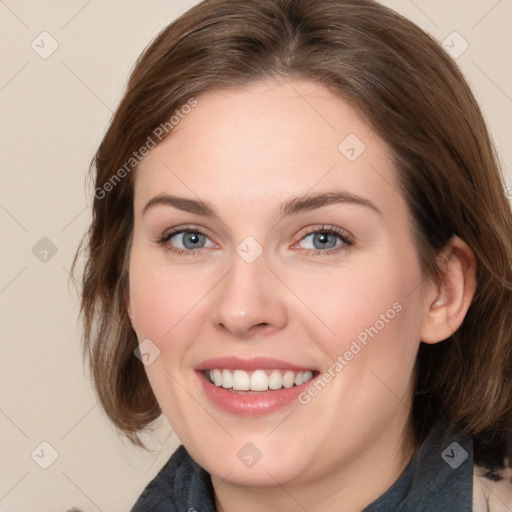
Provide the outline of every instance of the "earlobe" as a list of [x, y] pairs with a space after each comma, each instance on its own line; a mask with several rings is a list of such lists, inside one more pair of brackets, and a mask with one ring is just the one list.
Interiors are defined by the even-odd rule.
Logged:
[[426, 343], [437, 343], [450, 337], [461, 325], [470, 306], [476, 290], [476, 259], [473, 252], [467, 244], [455, 235], [450, 240], [440, 256], [439, 265], [441, 272], [440, 281], [433, 285], [426, 302], [426, 308], [421, 331], [421, 340]]
[[135, 320], [131, 304], [131, 301], [128, 293], [126, 293], [125, 296], [125, 308], [129, 319], [133, 329], [135, 330], [135, 326], [134, 324]]
[[134, 323], [135, 319], [132, 311], [130, 306], [128, 306], [127, 309], [127, 313], [128, 315], [133, 328], [134, 328]]

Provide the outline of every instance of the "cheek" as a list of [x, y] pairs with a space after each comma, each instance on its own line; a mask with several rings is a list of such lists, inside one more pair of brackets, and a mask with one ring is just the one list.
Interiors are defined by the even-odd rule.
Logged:
[[198, 316], [206, 313], [202, 300], [210, 287], [204, 277], [189, 271], [184, 265], [182, 271], [178, 266], [171, 269], [160, 260], [156, 262], [154, 257], [142, 250], [133, 249], [130, 266], [130, 299], [135, 321], [135, 328], [139, 342], [148, 339], [158, 348], [159, 354], [151, 364], [145, 366], [145, 370], [152, 389], [165, 415], [180, 438], [187, 439], [188, 431], [186, 425], [180, 418], [186, 418], [192, 403], [189, 394], [183, 392], [183, 386], [190, 388], [184, 377], [189, 366], [187, 355], [191, 346], [200, 336], [200, 331], [205, 322], [198, 321]]
[[417, 330], [417, 319], [420, 305], [417, 294], [412, 291], [421, 283], [421, 273], [418, 265], [412, 262], [408, 255], [400, 258], [390, 253], [374, 259], [367, 264], [340, 268], [321, 276], [317, 274], [313, 280], [311, 276], [295, 274], [293, 287], [299, 297], [305, 297], [312, 315], [308, 315], [307, 327], [309, 336], [321, 343], [325, 352], [332, 358], [349, 350], [353, 341], [358, 340], [362, 346], [377, 338], [383, 340], [379, 345], [383, 351], [392, 343], [393, 349], [399, 343], [406, 343]]
[[[384, 424], [403, 412], [412, 381], [412, 374], [419, 344], [421, 309], [421, 298], [419, 290], [412, 291], [411, 283], [419, 276], [417, 269], [396, 266], [394, 270], [390, 267], [388, 275], [378, 272], [361, 275], [347, 273], [345, 279], [333, 279], [310, 299], [316, 300], [317, 311], [323, 314], [322, 319], [334, 333], [330, 333], [317, 321], [307, 323], [312, 329], [314, 339], [325, 355], [322, 380], [326, 383], [325, 391], [318, 391], [310, 388], [301, 398], [301, 403], [311, 408], [311, 417], [329, 416], [325, 423], [325, 437], [333, 435], [341, 429], [357, 440], [365, 431], [369, 437]], [[330, 404], [339, 404], [330, 410], [325, 406]], [[319, 297], [329, 297], [322, 302]]]
[[136, 248], [132, 254], [130, 269], [130, 300], [135, 320], [135, 327], [139, 341], [148, 338], [157, 345], [162, 353], [172, 349], [177, 356], [186, 346], [187, 340], [195, 338], [194, 331], [198, 329], [200, 324], [195, 317], [201, 309], [200, 304], [202, 299], [209, 288], [207, 280], [203, 276], [187, 270], [176, 268], [171, 269], [160, 262], [156, 262], [142, 254], [138, 255]]
[[[421, 311], [421, 271], [406, 252], [401, 256], [390, 251], [388, 257], [374, 258], [371, 265], [365, 265], [359, 268], [347, 268], [331, 274], [328, 279], [317, 281], [323, 284], [311, 288], [307, 299], [321, 319], [324, 325], [314, 318], [306, 325], [311, 329], [308, 334], [322, 350], [326, 356], [323, 370], [329, 389], [329, 400], [338, 403], [348, 402], [353, 416], [376, 428], [380, 418], [391, 418], [407, 399], [419, 342]], [[350, 420], [342, 415], [331, 421], [333, 425], [343, 424], [350, 432]], [[321, 414], [325, 404], [321, 398], [313, 406], [314, 414]], [[303, 279], [304, 289], [298, 293], [305, 293], [308, 280]], [[304, 396], [304, 400], [316, 401], [314, 397]]]

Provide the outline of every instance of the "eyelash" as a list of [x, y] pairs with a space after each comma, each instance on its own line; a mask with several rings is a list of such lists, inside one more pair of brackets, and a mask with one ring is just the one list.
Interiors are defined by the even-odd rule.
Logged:
[[[353, 246], [354, 242], [350, 236], [345, 231], [333, 226], [323, 226], [315, 228], [303, 233], [298, 243], [302, 241], [308, 236], [314, 234], [331, 234], [336, 236], [342, 241], [342, 245], [334, 248], [324, 250], [320, 249], [306, 249], [307, 255], [328, 255]], [[156, 243], [164, 248], [168, 251], [179, 256], [194, 256], [203, 248], [193, 249], [177, 249], [167, 245], [168, 241], [174, 236], [178, 234], [193, 233], [199, 234], [209, 238], [208, 234], [198, 228], [186, 226], [174, 229], [156, 238]]]

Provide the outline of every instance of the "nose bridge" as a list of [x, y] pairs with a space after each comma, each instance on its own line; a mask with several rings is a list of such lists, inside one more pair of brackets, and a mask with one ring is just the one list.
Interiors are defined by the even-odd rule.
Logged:
[[257, 328], [262, 329], [282, 328], [286, 321], [286, 314], [283, 297], [279, 292], [279, 287], [273, 274], [267, 267], [267, 257], [261, 246], [251, 237], [247, 237], [238, 245], [233, 253], [231, 268], [220, 284], [213, 309], [213, 322], [218, 326], [223, 327], [238, 337], [246, 337]]

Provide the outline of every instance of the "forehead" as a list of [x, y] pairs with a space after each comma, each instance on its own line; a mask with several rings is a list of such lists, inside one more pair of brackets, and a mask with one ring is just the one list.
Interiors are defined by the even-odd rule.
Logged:
[[168, 137], [146, 156], [137, 168], [135, 198], [137, 207], [157, 193], [168, 192], [207, 197], [215, 201], [236, 200], [252, 203], [273, 197], [285, 197], [311, 191], [318, 192], [335, 188], [376, 198], [395, 200], [397, 192], [396, 179], [390, 153], [385, 143], [348, 103], [321, 85], [314, 82], [287, 79], [261, 82], [246, 87], [206, 92], [196, 98], [197, 106], [184, 116]]

